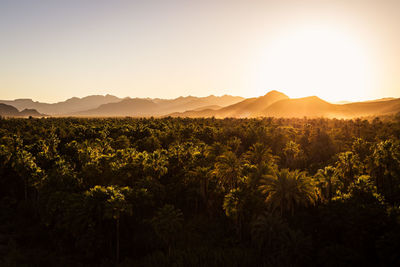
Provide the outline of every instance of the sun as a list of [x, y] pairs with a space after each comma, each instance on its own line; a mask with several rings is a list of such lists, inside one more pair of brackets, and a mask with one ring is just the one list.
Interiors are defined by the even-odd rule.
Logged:
[[349, 100], [361, 100], [370, 95], [374, 81], [373, 72], [373, 65], [369, 57], [368, 49], [360, 39], [345, 31], [332, 28], [315, 26], [297, 29], [280, 35], [272, 39], [266, 44], [262, 54], [258, 59], [255, 82], [260, 94], [267, 89], [274, 89], [283, 91], [291, 97], [300, 97], [316, 95], [328, 101]]

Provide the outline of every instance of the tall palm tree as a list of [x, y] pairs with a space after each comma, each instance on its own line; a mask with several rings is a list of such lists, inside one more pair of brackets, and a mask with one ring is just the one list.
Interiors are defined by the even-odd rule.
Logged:
[[350, 151], [348, 151], [339, 154], [338, 159], [336, 163], [336, 173], [343, 183], [343, 191], [347, 191], [349, 186], [355, 179], [358, 176], [359, 172], [359, 168], [360, 164], [359, 159], [357, 155]]
[[249, 150], [246, 154], [245, 156], [247, 160], [253, 164], [258, 165], [260, 165], [264, 163], [274, 164], [276, 159], [277, 158], [272, 155], [271, 149], [267, 146], [263, 144], [259, 143], [255, 143], [257, 144], [252, 145]]
[[334, 188], [335, 168], [331, 166], [328, 166], [323, 169], [318, 170], [317, 175], [316, 173], [315, 177], [318, 181], [317, 182], [319, 189], [319, 194], [323, 201], [324, 200], [328, 200], [329, 203], [332, 199], [334, 191]]
[[296, 208], [300, 206], [306, 206], [314, 203], [316, 198], [316, 193], [311, 178], [306, 176], [305, 172], [300, 172], [299, 170], [291, 171], [284, 169], [275, 172], [273, 175], [267, 175], [261, 180], [261, 184], [259, 188], [265, 196], [265, 201], [270, 208], [274, 211], [279, 210], [282, 217], [287, 211], [293, 215]]
[[288, 141], [290, 142], [287, 142], [283, 150], [283, 153], [286, 159], [286, 166], [290, 168], [295, 168], [296, 163], [301, 152], [300, 145], [293, 141]]
[[155, 232], [165, 243], [168, 247], [168, 255], [170, 255], [172, 247], [175, 243], [180, 232], [183, 226], [184, 218], [183, 214], [180, 209], [176, 208], [172, 205], [166, 203], [163, 207], [159, 208], [154, 217], [152, 218], [151, 223], [153, 227]]
[[250, 184], [252, 188], [256, 188], [259, 182], [263, 175], [270, 174], [276, 167], [277, 157], [272, 155], [271, 149], [263, 144], [257, 143], [250, 147], [249, 151], [244, 155], [245, 162], [251, 166], [253, 166], [255, 171], [251, 173], [250, 178]]
[[232, 151], [228, 151], [223, 154], [217, 158], [217, 162], [215, 164], [215, 168], [213, 172], [226, 191], [230, 190], [237, 187], [237, 184], [241, 170], [241, 165], [239, 160], [236, 155]]

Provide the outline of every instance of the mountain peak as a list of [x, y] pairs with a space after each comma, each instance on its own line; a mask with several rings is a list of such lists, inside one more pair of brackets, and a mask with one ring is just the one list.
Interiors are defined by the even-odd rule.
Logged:
[[268, 97], [277, 97], [277, 96], [285, 98], [290, 98], [287, 95], [281, 92], [275, 90], [271, 90], [273, 91], [270, 91], [263, 96]]

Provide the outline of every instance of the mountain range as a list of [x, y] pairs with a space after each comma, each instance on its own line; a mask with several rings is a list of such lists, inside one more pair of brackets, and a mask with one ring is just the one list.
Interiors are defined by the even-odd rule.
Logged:
[[25, 109], [21, 111], [20, 111], [16, 108], [10, 105], [0, 103], [0, 116], [11, 117], [27, 117], [31, 116], [35, 117], [44, 116], [38, 112], [34, 109]]
[[236, 118], [273, 117], [281, 117], [285, 118], [298, 117], [306, 117], [313, 118], [317, 117], [334, 118], [348, 118], [372, 116], [377, 116], [395, 114], [400, 112], [400, 98], [387, 98], [362, 102], [352, 102], [344, 104], [333, 104], [323, 100], [316, 96], [312, 96], [308, 97], [291, 99], [286, 95], [277, 91], [269, 91], [266, 95], [255, 98], [250, 98], [236, 104], [223, 108], [215, 110], [208, 109], [200, 110], [192, 110], [184, 112], [169, 114], [174, 117], [214, 117], [219, 118], [232, 117]]
[[[29, 109], [36, 110], [38, 114], [46, 114], [52, 116], [143, 116], [160, 116], [169, 114], [175, 112], [181, 112], [189, 110], [196, 110], [210, 107], [216, 109], [234, 104], [243, 100], [243, 97], [226, 95], [220, 96], [194, 97], [195, 96], [179, 97], [175, 99], [145, 98], [120, 98], [110, 95], [94, 95], [81, 98], [74, 97], [64, 101], [52, 104], [34, 101], [30, 99], [0, 100], [0, 103], [11, 106], [19, 110]], [[0, 113], [3, 116], [11, 116], [7, 113]]]
[[228, 117], [239, 118], [270, 117], [306, 117], [347, 118], [373, 116], [388, 115], [400, 112], [400, 98], [385, 98], [361, 102], [340, 102], [343, 104], [334, 104], [323, 100], [316, 96], [297, 98], [290, 98], [282, 92], [271, 91], [263, 96], [251, 98], [244, 98], [231, 95], [199, 97], [190, 96], [173, 99], [147, 98], [120, 98], [110, 95], [96, 95], [79, 98], [75, 97], [62, 102], [52, 104], [37, 102], [30, 99], [0, 100], [0, 116], [42, 116], [46, 114], [52, 116], [112, 117], [124, 116], [141, 117], [155, 116], [190, 117], [209, 117], [224, 118]]
[[220, 97], [211, 95], [207, 97], [195, 97], [191, 96], [185, 97], [181, 97], [174, 99], [153, 99], [145, 98], [147, 99], [135, 98], [126, 98], [119, 102], [103, 104], [96, 108], [85, 111], [77, 112], [72, 115], [81, 116], [162, 116], [177, 112], [183, 112], [189, 110], [200, 110], [211, 107], [215, 109], [231, 105], [244, 100], [245, 99], [241, 97], [225, 95]]

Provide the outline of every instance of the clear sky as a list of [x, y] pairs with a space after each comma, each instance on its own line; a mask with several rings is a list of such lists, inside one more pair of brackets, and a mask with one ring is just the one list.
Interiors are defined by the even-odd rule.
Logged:
[[192, 95], [199, 96], [228, 94], [249, 97], [262, 95], [271, 90], [279, 90], [292, 97], [315, 95], [330, 101], [345, 100], [361, 100], [385, 97], [400, 97], [400, 1], [396, 0], [307, 0], [263, 0], [192, 1], [146, 0], [140, 1], [106, 0], [0, 0], [0, 99], [29, 98], [40, 101], [55, 102], [75, 96], [80, 97], [93, 94], [112, 94], [117, 96], [174, 98], [180, 96]]

